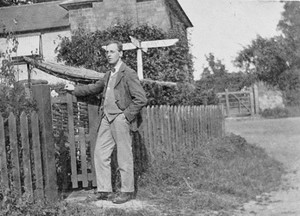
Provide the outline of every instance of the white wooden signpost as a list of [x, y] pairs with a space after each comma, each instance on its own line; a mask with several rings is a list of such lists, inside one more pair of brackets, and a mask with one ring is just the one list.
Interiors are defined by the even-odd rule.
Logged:
[[[137, 49], [137, 71], [139, 79], [142, 80], [144, 79], [143, 74], [143, 68], [142, 55], [142, 51], [146, 53], [149, 48], [155, 48], [172, 46], [173, 45], [177, 42], [178, 42], [178, 39], [167, 39], [163, 40], [145, 41], [140, 41], [137, 39], [131, 36], [130, 35], [131, 43], [127, 43], [123, 44], [123, 50], [130, 50]], [[106, 46], [102, 46], [102, 48], [106, 49]]]

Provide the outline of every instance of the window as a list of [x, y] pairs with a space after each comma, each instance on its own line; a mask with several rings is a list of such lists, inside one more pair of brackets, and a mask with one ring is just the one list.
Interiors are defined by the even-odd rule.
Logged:
[[17, 37], [18, 43], [19, 43], [18, 46], [16, 54], [16, 56], [25, 56], [36, 55], [40, 55], [41, 53], [40, 44], [41, 46], [41, 39], [40, 34], [35, 34], [33, 35], [29, 35], [21, 36]]

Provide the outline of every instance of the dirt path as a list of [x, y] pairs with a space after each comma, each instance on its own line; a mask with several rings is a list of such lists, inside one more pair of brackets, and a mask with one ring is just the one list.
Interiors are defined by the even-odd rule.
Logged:
[[226, 130], [229, 134], [231, 132], [242, 136], [250, 143], [254, 143], [264, 148], [268, 154], [284, 164], [288, 171], [288, 173], [285, 177], [286, 181], [283, 185], [288, 185], [288, 187], [284, 187], [278, 191], [258, 197], [257, 200], [248, 203], [244, 205], [244, 210], [236, 213], [236, 215], [247, 216], [245, 215], [274, 216], [283, 216], [281, 215], [294, 216], [300, 216], [300, 118], [288, 118], [284, 119], [274, 119], [268, 120], [264, 119], [244, 120], [234, 120], [226, 119]]

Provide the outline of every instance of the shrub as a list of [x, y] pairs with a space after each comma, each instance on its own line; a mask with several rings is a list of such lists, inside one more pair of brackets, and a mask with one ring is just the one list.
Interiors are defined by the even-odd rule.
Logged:
[[[105, 68], [109, 66], [105, 55], [105, 50], [101, 48], [104, 45], [110, 40], [118, 40], [128, 44], [131, 41], [129, 36], [133, 36], [139, 40], [143, 41], [173, 38], [177, 38], [180, 40], [174, 46], [157, 49], [149, 49], [143, 56], [143, 66], [145, 77], [154, 80], [178, 82], [191, 82], [193, 79], [193, 70], [192, 57], [189, 51], [188, 41], [185, 32], [166, 32], [155, 26], [146, 25], [146, 24], [135, 27], [130, 22], [124, 22], [102, 31], [88, 32], [82, 29], [79, 29], [74, 32], [71, 39], [65, 37], [61, 38], [61, 42], [57, 48], [57, 57], [59, 61], [63, 61], [68, 65], [81, 66], [101, 72]], [[129, 50], [123, 53], [123, 61], [133, 69], [137, 69], [136, 50]]]
[[300, 115], [300, 106], [290, 106], [286, 107], [287, 111], [288, 109], [289, 117], [299, 117]]
[[277, 107], [275, 108], [270, 108], [266, 109], [261, 112], [261, 116], [265, 118], [284, 118], [289, 117], [289, 110], [286, 108]]
[[[193, 57], [189, 52], [189, 44], [185, 32], [173, 32], [175, 31], [166, 32], [155, 26], [143, 25], [136, 27], [129, 23], [120, 23], [120, 24], [102, 31], [88, 32], [82, 29], [75, 31], [70, 39], [66, 37], [61, 38], [61, 42], [56, 49], [57, 55], [57, 59], [64, 62], [68, 65], [76, 66], [80, 66], [101, 72], [104, 72], [108, 65], [105, 55], [105, 50], [101, 48], [108, 41], [113, 39], [126, 43], [130, 42], [129, 36], [133, 36], [142, 41], [167, 39], [170, 38], [178, 38], [179, 40], [174, 46], [157, 49], [149, 49], [143, 56], [143, 65], [144, 77], [147, 79], [162, 81], [176, 82], [178, 86], [172, 86], [150, 82], [142, 81], [142, 84], [147, 94], [149, 100], [149, 104], [154, 105], [195, 105], [215, 103], [216, 99], [215, 95], [208, 91], [198, 92], [193, 84], [193, 65], [192, 61]], [[127, 50], [123, 56], [123, 61], [133, 69], [137, 69], [136, 54], [136, 50]]]
[[81, 215], [89, 216], [93, 216], [97, 215], [90, 209], [90, 206], [77, 205], [73, 204], [69, 204], [63, 201], [52, 202], [54, 203], [49, 202], [37, 201], [33, 201], [31, 197], [26, 194], [26, 193], [22, 195], [22, 197], [17, 196], [14, 192], [4, 188], [0, 186], [0, 216], [39, 216], [43, 215], [48, 216], [83, 216]]

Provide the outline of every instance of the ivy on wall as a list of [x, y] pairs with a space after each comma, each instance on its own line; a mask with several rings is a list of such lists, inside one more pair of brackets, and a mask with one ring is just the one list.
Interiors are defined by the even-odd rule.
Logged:
[[[141, 41], [158, 40], [174, 38], [178, 38], [179, 40], [176, 45], [169, 47], [148, 49], [147, 53], [143, 52], [143, 63], [144, 77], [150, 79], [154, 80], [178, 82], [192, 82], [193, 78], [193, 69], [192, 56], [189, 52], [189, 45], [186, 35], [182, 32], [176, 32], [172, 31], [167, 33], [155, 26], [143, 25], [134, 28], [130, 23], [123, 23], [103, 31], [88, 32], [82, 29], [79, 29], [74, 32], [71, 39], [66, 37], [61, 38], [61, 43], [56, 50], [58, 54], [57, 57], [59, 61], [64, 61], [67, 65], [78, 66], [82, 66], [86, 68], [95, 70], [100, 72], [104, 70], [107, 65], [105, 54], [105, 50], [101, 48], [108, 40], [118, 40], [124, 43], [130, 43], [129, 35], [134, 37]], [[123, 61], [132, 68], [136, 70], [137, 69], [136, 50], [124, 50]]]
[[[105, 71], [108, 65], [105, 55], [105, 50], [101, 47], [111, 40], [117, 40], [123, 43], [130, 43], [130, 35], [141, 41], [172, 39], [176, 38], [180, 40], [174, 45], [169, 47], [148, 49], [147, 53], [143, 53], [143, 66], [144, 78], [153, 80], [162, 81], [176, 82], [177, 86], [171, 86], [155, 83], [141, 82], [147, 93], [149, 104], [154, 105], [168, 104], [169, 105], [189, 105], [202, 104], [207, 101], [215, 101], [213, 100], [207, 100], [207, 93], [203, 94], [196, 91], [193, 78], [193, 57], [189, 51], [189, 42], [186, 33], [179, 30], [166, 32], [155, 26], [143, 25], [135, 27], [128, 22], [114, 26], [102, 31], [88, 32], [81, 28], [73, 32], [71, 39], [66, 37], [61, 38], [61, 42], [56, 49], [58, 61], [63, 61], [66, 65], [75, 66], [79, 66], [101, 72]], [[137, 54], [136, 50], [126, 50], [123, 54], [123, 61], [132, 68], [137, 70]]]

